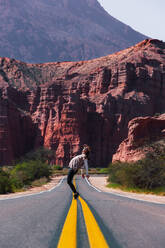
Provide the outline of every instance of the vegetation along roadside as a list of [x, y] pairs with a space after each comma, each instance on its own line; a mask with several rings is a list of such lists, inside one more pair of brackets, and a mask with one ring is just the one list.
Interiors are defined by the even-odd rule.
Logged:
[[125, 191], [143, 193], [151, 193], [165, 196], [165, 147], [164, 142], [156, 142], [150, 145], [150, 152], [148, 152], [144, 158], [138, 161], [130, 163], [118, 161], [109, 165], [109, 172], [108, 183], [109, 181], [108, 187], [121, 189]]
[[[41, 148], [36, 151], [31, 152], [27, 154], [23, 157], [17, 161], [11, 166], [3, 166], [0, 170], [0, 194], [4, 194], [17, 192], [24, 191], [32, 187], [39, 187], [49, 182], [53, 176], [67, 175], [69, 169], [60, 167], [59, 165], [50, 165], [50, 161], [52, 160], [53, 155], [53, 151], [43, 148]], [[108, 168], [90, 168], [89, 171], [90, 174], [104, 174], [108, 173]]]

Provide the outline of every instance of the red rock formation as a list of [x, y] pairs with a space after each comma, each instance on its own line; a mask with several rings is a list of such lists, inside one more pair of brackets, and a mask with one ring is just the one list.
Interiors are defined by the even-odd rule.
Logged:
[[16, 107], [15, 104], [8, 99], [1, 99], [0, 102], [0, 163], [1, 165], [5, 165], [13, 163], [15, 159], [23, 155], [29, 151], [30, 150], [34, 148], [34, 141], [37, 131], [34, 125], [30, 116], [26, 113]]
[[[36, 148], [43, 145], [52, 149], [55, 151], [54, 163], [67, 165], [71, 157], [81, 150], [82, 145], [87, 142], [92, 148], [91, 165], [105, 166], [109, 163], [120, 144], [127, 137], [128, 131], [128, 122], [136, 117], [143, 116], [152, 116], [165, 110], [165, 43], [157, 40], [145, 40], [145, 41], [123, 51], [112, 55], [88, 61], [38, 64], [28, 64], [17, 61], [4, 58], [0, 58], [0, 93], [1, 101], [0, 108], [4, 109], [3, 102], [6, 101], [6, 122], [9, 125], [2, 124], [6, 129], [1, 128], [0, 144], [5, 144], [8, 150], [9, 155], [7, 159], [1, 159], [0, 164], [8, 163], [31, 149]], [[0, 120], [3, 124], [3, 113], [1, 111]], [[17, 139], [21, 145], [21, 149], [17, 146]], [[4, 131], [8, 138], [4, 139]], [[12, 132], [12, 138], [9, 138]], [[3, 154], [3, 145], [1, 148]], [[0, 155], [4, 158], [6, 155]]]
[[112, 162], [118, 161], [125, 162], [125, 161], [130, 162], [136, 161], [144, 157], [147, 151], [148, 153], [149, 149], [149, 144], [150, 144], [155, 141], [165, 138], [165, 114], [163, 114], [158, 117], [141, 117], [135, 118], [129, 122], [128, 127], [129, 131], [128, 132], [128, 136], [120, 145], [117, 151], [113, 156]]

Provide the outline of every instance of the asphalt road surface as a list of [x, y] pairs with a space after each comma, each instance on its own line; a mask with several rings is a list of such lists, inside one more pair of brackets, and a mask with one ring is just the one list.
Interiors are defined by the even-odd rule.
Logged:
[[122, 197], [109, 193], [99, 192], [88, 184], [87, 181], [78, 176], [76, 178], [76, 186], [80, 194], [79, 200], [74, 200], [69, 187], [66, 182], [66, 177], [61, 181], [59, 185], [52, 190], [39, 194], [4, 200], [0, 200], [0, 248], [59, 248], [63, 247], [70, 248], [78, 247], [83, 248], [102, 248], [106, 247], [117, 248], [165, 248], [165, 205], [145, 202]]

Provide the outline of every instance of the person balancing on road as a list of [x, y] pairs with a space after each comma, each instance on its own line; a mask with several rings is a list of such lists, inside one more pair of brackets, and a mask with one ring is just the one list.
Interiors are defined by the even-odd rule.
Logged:
[[[79, 195], [79, 193], [77, 192], [75, 187], [72, 182], [74, 176], [78, 171], [80, 169], [85, 168], [86, 170], [86, 177], [89, 178], [88, 171], [88, 162], [90, 150], [89, 146], [86, 145], [85, 144], [81, 155], [78, 155], [72, 158], [69, 164], [69, 169], [70, 167], [67, 178], [67, 182], [74, 194], [74, 198], [77, 199]], [[82, 176], [83, 178], [85, 177], [84, 172], [83, 172]]]

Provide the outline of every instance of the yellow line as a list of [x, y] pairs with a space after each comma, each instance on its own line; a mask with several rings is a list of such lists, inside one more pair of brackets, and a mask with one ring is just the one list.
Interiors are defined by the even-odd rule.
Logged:
[[[65, 248], [67, 247], [76, 248], [77, 242], [77, 200], [72, 199], [71, 207], [70, 208], [63, 227], [62, 231], [57, 248]], [[90, 209], [85, 201], [80, 197], [79, 198], [81, 204], [84, 216], [86, 226], [90, 245], [90, 248], [109, 248], [109, 247], [97, 223]], [[73, 179], [75, 187], [76, 186], [75, 179], [74, 180]]]
[[86, 225], [88, 235], [90, 246], [90, 248], [109, 248], [109, 247], [98, 225], [93, 215], [86, 202], [80, 197], [79, 198], [79, 199], [81, 203], [83, 212]]
[[64, 248], [69, 247], [76, 248], [77, 238], [77, 200], [72, 199], [71, 207], [70, 208], [66, 219], [64, 224], [63, 228], [57, 248]]
[[[92, 213], [86, 202], [79, 196], [79, 200], [80, 200], [84, 216], [86, 226], [88, 235], [89, 242], [90, 244], [90, 248], [109, 248], [109, 247], [98, 225], [95, 219], [95, 218]], [[76, 188], [76, 183], [74, 178], [73, 182]]]
[[73, 183], [76, 189], [76, 182], [74, 177], [73, 182]]

